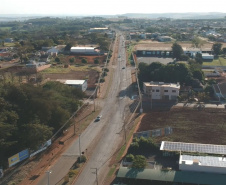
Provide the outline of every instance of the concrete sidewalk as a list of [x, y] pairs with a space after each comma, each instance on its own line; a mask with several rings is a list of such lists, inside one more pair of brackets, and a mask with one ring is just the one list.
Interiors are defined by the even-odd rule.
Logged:
[[208, 104], [200, 103], [202, 104], [196, 103], [176, 103], [178, 104], [174, 105], [174, 107], [182, 107], [197, 108], [212, 108], [225, 109], [225, 104], [218, 104], [220, 105], [214, 104]]

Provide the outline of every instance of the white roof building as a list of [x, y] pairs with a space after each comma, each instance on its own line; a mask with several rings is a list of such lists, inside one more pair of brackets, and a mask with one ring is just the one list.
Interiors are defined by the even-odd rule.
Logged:
[[65, 80], [59, 79], [61, 80], [56, 80], [67, 85], [74, 87], [76, 87], [82, 90], [83, 92], [86, 91], [88, 84], [87, 86], [87, 81], [85, 80]]
[[179, 164], [179, 168], [180, 170], [191, 171], [207, 172], [216, 173], [226, 174], [226, 158], [224, 157], [206, 156], [198, 156], [184, 155], [180, 155]]

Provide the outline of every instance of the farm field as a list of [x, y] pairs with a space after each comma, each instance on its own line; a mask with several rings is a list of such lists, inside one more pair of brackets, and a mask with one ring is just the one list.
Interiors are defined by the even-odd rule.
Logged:
[[156, 129], [165, 127], [170, 126], [174, 129], [172, 135], [165, 136], [154, 138], [159, 142], [163, 141], [163, 140], [167, 141], [182, 142], [214, 144], [226, 144], [226, 140], [225, 136], [226, 130], [226, 113], [225, 115], [226, 110], [222, 109], [206, 109], [199, 111], [194, 109], [184, 108], [173, 108], [169, 111], [161, 111], [148, 113], [142, 118], [140, 126], [137, 132]]

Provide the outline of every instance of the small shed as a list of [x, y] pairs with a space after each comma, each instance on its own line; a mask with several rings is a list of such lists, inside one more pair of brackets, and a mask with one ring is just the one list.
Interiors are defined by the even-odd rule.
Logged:
[[85, 80], [67, 80], [63, 83], [70, 86], [76, 87], [82, 90], [83, 92], [86, 91], [87, 87], [87, 81]]

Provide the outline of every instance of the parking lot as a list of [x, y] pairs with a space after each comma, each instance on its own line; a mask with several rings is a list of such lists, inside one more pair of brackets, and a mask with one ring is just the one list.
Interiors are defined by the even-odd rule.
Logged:
[[137, 59], [138, 63], [143, 62], [149, 64], [153, 63], [154, 62], [159, 62], [163, 64], [168, 64], [169, 62], [173, 62], [173, 59], [171, 58], [155, 57], [137, 57]]

